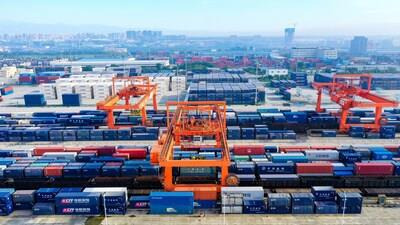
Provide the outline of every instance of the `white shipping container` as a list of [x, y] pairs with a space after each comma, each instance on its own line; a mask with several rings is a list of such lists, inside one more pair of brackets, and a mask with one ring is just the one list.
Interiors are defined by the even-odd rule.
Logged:
[[124, 192], [126, 197], [126, 203], [128, 200], [128, 192], [126, 187], [95, 187], [93, 188], [86, 188], [82, 191], [85, 192], [96, 192], [100, 193], [115, 192]]
[[73, 161], [75, 161], [77, 154], [76, 152], [47, 152], [43, 154], [43, 157], [46, 158], [61, 158], [59, 157]]
[[243, 196], [243, 200], [263, 200], [264, 198], [264, 192], [263, 187], [222, 187], [221, 190], [221, 195], [224, 196], [224, 195], [228, 196], [232, 194], [242, 194]]
[[308, 160], [313, 161], [338, 161], [339, 159], [339, 152], [335, 150], [308, 150], [304, 152]]

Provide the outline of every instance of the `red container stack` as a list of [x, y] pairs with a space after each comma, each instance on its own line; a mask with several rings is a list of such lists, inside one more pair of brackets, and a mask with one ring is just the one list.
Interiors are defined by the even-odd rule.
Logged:
[[331, 163], [327, 162], [318, 162], [314, 163], [296, 163], [297, 174], [332, 174], [333, 172], [333, 167]]
[[82, 149], [79, 147], [65, 147], [65, 152], [73, 152], [80, 153]]
[[47, 177], [62, 177], [63, 173], [63, 166], [47, 166], [46, 168], [45, 166], [44, 172], [44, 176]]
[[145, 149], [138, 148], [136, 149], [116, 149], [117, 153], [125, 153], [129, 154], [129, 159], [145, 159], [147, 154], [147, 150]]
[[115, 153], [115, 146], [88, 146], [83, 148], [82, 147], [82, 151], [96, 151], [99, 156], [112, 156], [113, 153]]
[[265, 154], [265, 150], [263, 145], [234, 145], [233, 148], [233, 153], [236, 155], [263, 155]]
[[392, 163], [384, 162], [374, 162], [368, 163], [358, 162], [360, 163], [355, 163], [355, 173], [356, 175], [373, 176], [389, 176], [393, 174], [394, 168], [393, 164]]
[[65, 151], [64, 147], [60, 146], [38, 146], [40, 147], [35, 147], [33, 150], [33, 156], [42, 156], [44, 153], [49, 152], [63, 152]]

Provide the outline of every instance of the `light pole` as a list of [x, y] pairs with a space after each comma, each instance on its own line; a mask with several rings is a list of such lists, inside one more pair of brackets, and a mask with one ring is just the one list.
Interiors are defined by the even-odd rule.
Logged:
[[107, 213], [106, 202], [105, 198], [106, 196], [106, 192], [103, 192], [103, 203], [104, 211], [105, 221], [105, 225], [108, 225]]

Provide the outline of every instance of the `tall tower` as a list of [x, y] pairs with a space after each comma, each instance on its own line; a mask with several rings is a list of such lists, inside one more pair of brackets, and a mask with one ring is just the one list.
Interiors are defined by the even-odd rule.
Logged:
[[284, 46], [286, 49], [290, 49], [292, 46], [294, 38], [295, 32], [295, 28], [285, 28], [284, 33], [285, 33], [284, 42]]

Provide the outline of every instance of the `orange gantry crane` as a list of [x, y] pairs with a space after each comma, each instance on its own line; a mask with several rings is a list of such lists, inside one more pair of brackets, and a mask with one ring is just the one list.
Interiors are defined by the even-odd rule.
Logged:
[[[327, 90], [331, 100], [341, 106], [339, 131], [343, 133], [348, 132], [351, 126], [360, 126], [373, 131], [379, 131], [380, 127], [385, 123], [385, 119], [382, 116], [383, 107], [398, 107], [398, 102], [379, 96], [371, 92], [372, 75], [368, 74], [335, 74], [332, 79], [332, 82], [323, 83], [319, 82], [315, 82], [311, 85], [317, 90], [317, 96], [316, 112], [324, 112], [324, 110], [321, 106], [322, 102], [322, 90]], [[375, 122], [372, 124], [348, 124], [347, 119], [351, 108], [375, 108]]]
[[[222, 186], [233, 185], [238, 184], [237, 176], [228, 174], [230, 163], [230, 154], [227, 142], [226, 133], [226, 106], [225, 102], [219, 101], [199, 101], [197, 102], [167, 102], [166, 106], [167, 110], [167, 132], [161, 135], [159, 140], [153, 147], [151, 153], [151, 162], [160, 166], [162, 173], [162, 179], [165, 191], [193, 191], [195, 194], [205, 189], [215, 194], [219, 192]], [[220, 179], [216, 179], [215, 183], [201, 184], [188, 184], [176, 183], [174, 178], [173, 169], [186, 168], [214, 168], [221, 173]], [[220, 149], [221, 153], [221, 158], [209, 159], [195, 158], [178, 160], [174, 158], [174, 151], [175, 147], [179, 146], [181, 151], [188, 150], [193, 150], [196, 146], [196, 142], [192, 139], [199, 136], [202, 137], [214, 137], [212, 144], [206, 146]], [[197, 147], [204, 146], [206, 145], [197, 145]]]
[[[119, 110], [140, 111], [142, 118], [142, 124], [145, 125], [147, 119], [146, 106], [151, 97], [154, 110], [157, 110], [157, 102], [156, 98], [157, 90], [157, 84], [151, 84], [149, 77], [139, 77], [113, 77], [112, 82], [112, 95], [108, 97], [103, 101], [98, 102], [96, 106], [98, 110], [102, 110], [107, 112], [107, 126], [112, 129], [116, 128], [127, 127], [123, 125], [115, 125], [114, 110]], [[137, 98], [142, 97], [135, 103], [131, 103], [131, 98]], [[124, 100], [124, 104], [119, 104], [120, 100]]]

